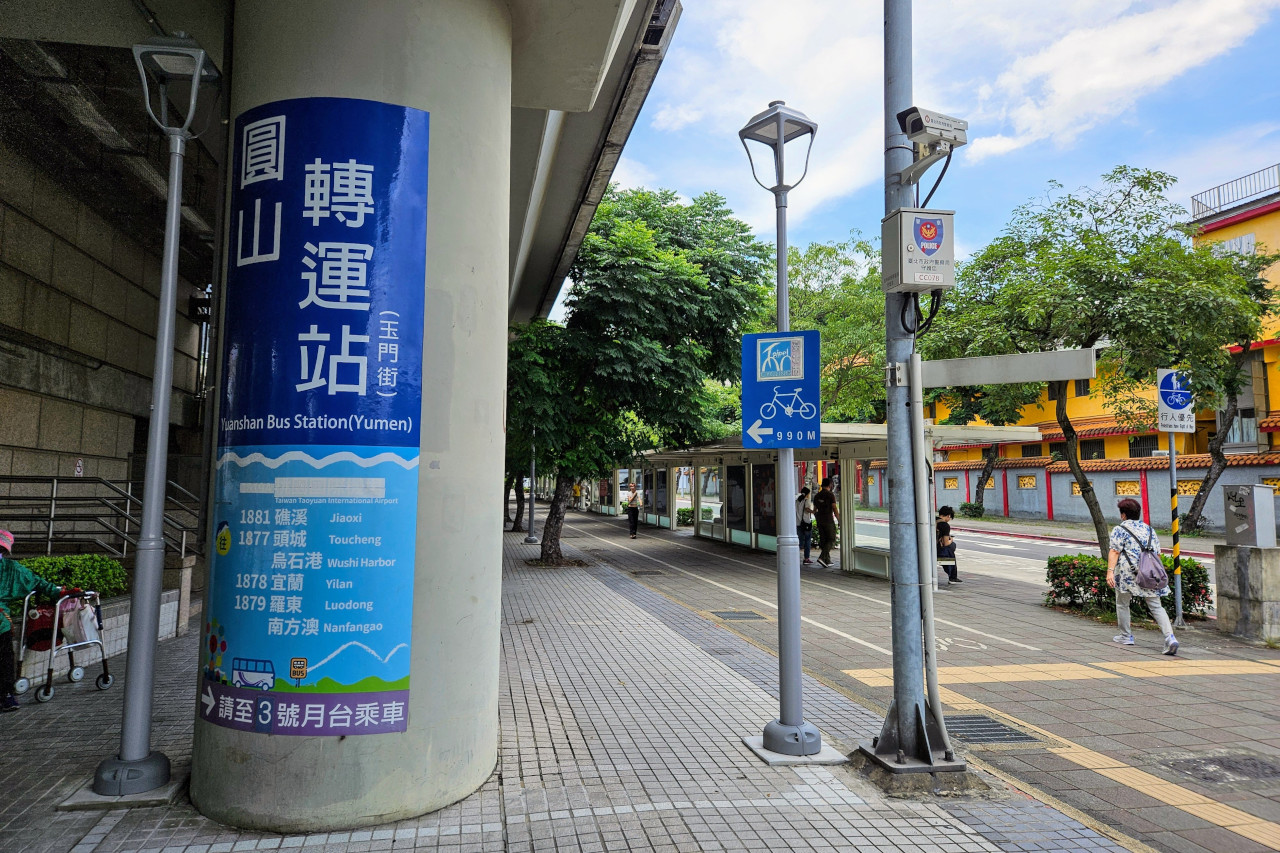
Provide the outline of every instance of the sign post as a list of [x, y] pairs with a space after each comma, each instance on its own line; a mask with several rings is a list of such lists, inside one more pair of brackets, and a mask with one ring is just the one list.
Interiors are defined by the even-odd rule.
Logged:
[[1175, 584], [1175, 627], [1184, 627], [1179, 535], [1180, 523], [1178, 508], [1178, 486], [1176, 468], [1176, 458], [1175, 433], [1195, 433], [1195, 417], [1194, 398], [1184, 375], [1172, 369], [1160, 369], [1157, 373], [1158, 423], [1159, 429], [1167, 433], [1170, 468], [1171, 524]]
[[742, 346], [742, 440], [744, 448], [815, 448], [821, 445], [819, 407], [819, 354], [820, 338], [817, 330], [744, 335]]

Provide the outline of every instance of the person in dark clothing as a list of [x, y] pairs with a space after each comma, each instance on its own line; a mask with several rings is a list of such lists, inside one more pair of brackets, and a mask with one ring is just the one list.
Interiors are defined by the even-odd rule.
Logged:
[[0, 712], [18, 711], [19, 704], [13, 691], [17, 675], [13, 630], [13, 609], [21, 607], [25, 597], [34, 590], [51, 599], [56, 599], [68, 591], [75, 595], [80, 590], [61, 587], [36, 575], [21, 563], [9, 557], [15, 537], [9, 532], [0, 530]]
[[819, 555], [816, 562], [827, 569], [832, 565], [830, 552], [836, 541], [837, 531], [836, 523], [840, 518], [835, 495], [831, 490], [832, 479], [824, 478], [821, 483], [819, 492], [813, 497], [814, 515], [819, 531]]
[[637, 535], [639, 514], [643, 504], [643, 494], [637, 490], [636, 485], [633, 481], [629, 486], [629, 492], [624, 498], [624, 505], [628, 520], [630, 538], [635, 539]]
[[937, 553], [938, 560], [945, 569], [950, 583], [960, 583], [964, 582], [958, 577], [958, 570], [955, 560], [956, 544], [952, 536], [950, 523], [954, 516], [954, 510], [949, 506], [943, 506], [938, 509], [938, 519], [936, 523]]

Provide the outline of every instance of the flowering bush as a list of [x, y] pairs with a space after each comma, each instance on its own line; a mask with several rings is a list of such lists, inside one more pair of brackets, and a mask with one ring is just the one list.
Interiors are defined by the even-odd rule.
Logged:
[[[1049, 558], [1046, 577], [1050, 588], [1045, 597], [1045, 605], [1057, 605], [1091, 614], [1114, 613], [1116, 605], [1115, 590], [1106, 584], [1107, 561], [1097, 556], [1079, 554]], [[1213, 604], [1208, 579], [1208, 573], [1204, 566], [1192, 558], [1181, 557], [1184, 616], [1205, 616]], [[1169, 575], [1171, 594], [1162, 598], [1162, 604], [1172, 619], [1174, 615], [1174, 572], [1172, 556], [1162, 555], [1162, 559]], [[1134, 618], [1147, 618], [1149, 614], [1144, 603], [1135, 596], [1130, 606]]]

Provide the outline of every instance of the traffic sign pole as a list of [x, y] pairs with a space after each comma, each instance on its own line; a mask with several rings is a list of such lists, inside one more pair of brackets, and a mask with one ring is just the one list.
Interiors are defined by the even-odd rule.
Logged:
[[1174, 590], [1175, 602], [1175, 627], [1186, 627], [1183, 613], [1182, 578], [1180, 562], [1180, 545], [1179, 541], [1180, 527], [1178, 504], [1178, 485], [1176, 465], [1175, 433], [1167, 432], [1170, 467], [1171, 501], [1171, 530], [1174, 566], [1175, 586]]

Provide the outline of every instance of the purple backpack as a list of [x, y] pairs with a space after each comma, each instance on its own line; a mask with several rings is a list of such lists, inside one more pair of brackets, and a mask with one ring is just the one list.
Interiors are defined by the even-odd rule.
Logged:
[[1154, 531], [1144, 544], [1131, 529], [1122, 524], [1121, 528], [1129, 535], [1140, 548], [1140, 555], [1135, 569], [1137, 586], [1143, 590], [1156, 591], [1166, 587], [1168, 583], [1168, 576], [1161, 559], [1154, 549]]

